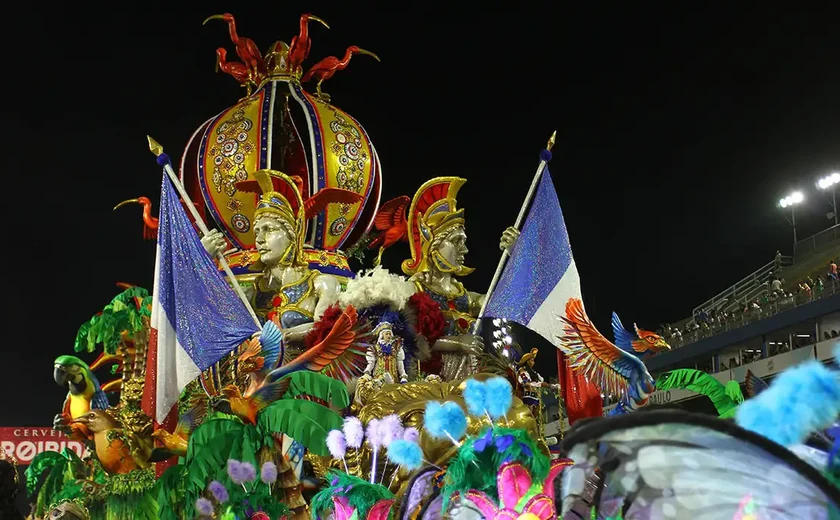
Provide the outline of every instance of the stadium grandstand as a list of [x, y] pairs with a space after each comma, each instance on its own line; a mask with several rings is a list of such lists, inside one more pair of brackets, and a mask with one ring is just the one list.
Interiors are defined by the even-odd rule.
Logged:
[[[810, 359], [818, 359], [827, 363], [833, 360], [832, 348], [840, 341], [840, 281], [836, 265], [840, 262], [840, 226], [836, 225], [794, 244], [794, 256], [775, 255], [770, 261], [693, 309], [691, 315], [678, 322], [664, 325], [658, 332], [667, 339], [673, 349], [645, 359], [648, 369], [654, 377], [671, 369], [690, 368], [705, 371], [724, 384], [734, 379], [743, 385], [748, 371], [767, 381], [785, 369]], [[708, 398], [686, 390], [655, 391], [647, 406], [675, 406], [697, 412], [714, 413], [714, 407]], [[545, 406], [546, 435], [554, 435], [568, 426], [555, 399], [546, 399]], [[615, 405], [607, 401], [605, 405], [605, 414]]]

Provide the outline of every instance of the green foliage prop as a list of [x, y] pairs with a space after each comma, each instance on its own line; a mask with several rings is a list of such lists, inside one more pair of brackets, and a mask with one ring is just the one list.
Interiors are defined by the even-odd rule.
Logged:
[[708, 397], [712, 402], [721, 418], [733, 418], [738, 405], [744, 401], [738, 381], [731, 381], [724, 385], [712, 376], [702, 371], [691, 369], [679, 369], [667, 372], [659, 376], [655, 385], [657, 390], [683, 389], [692, 391]]

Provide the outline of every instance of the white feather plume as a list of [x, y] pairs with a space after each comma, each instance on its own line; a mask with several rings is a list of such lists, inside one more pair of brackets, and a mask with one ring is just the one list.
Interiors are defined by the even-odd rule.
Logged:
[[403, 310], [409, 298], [416, 292], [415, 285], [402, 276], [390, 272], [380, 266], [377, 266], [370, 270], [360, 272], [354, 279], [348, 281], [346, 289], [337, 297], [341, 307], [345, 308], [349, 305], [353, 305], [356, 309], [370, 307], [378, 305], [388, 305], [392, 310], [397, 311]]

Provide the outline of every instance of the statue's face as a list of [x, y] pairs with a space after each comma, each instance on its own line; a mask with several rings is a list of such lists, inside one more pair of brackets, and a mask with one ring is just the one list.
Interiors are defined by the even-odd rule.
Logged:
[[269, 217], [259, 217], [254, 225], [255, 239], [255, 244], [260, 256], [260, 260], [267, 266], [272, 267], [278, 264], [289, 247], [294, 242], [296, 238], [279, 219]]
[[445, 239], [441, 241], [438, 250], [439, 253], [444, 260], [452, 266], [461, 267], [465, 266], [465, 255], [469, 252], [466, 245], [466, 234], [463, 226], [457, 226], [451, 231]]
[[394, 337], [391, 329], [383, 329], [379, 334], [378, 341], [381, 343], [388, 344], [392, 342]]

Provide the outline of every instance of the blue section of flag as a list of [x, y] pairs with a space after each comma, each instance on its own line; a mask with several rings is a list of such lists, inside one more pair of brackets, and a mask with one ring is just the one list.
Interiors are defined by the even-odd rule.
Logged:
[[158, 235], [159, 259], [159, 276], [156, 296], [176, 334], [179, 343], [202, 372], [213, 365], [258, 330], [248, 310], [222, 276], [202, 245], [168, 177], [163, 175]]
[[510, 258], [496, 287], [490, 297], [485, 313], [489, 317], [503, 317], [526, 326], [572, 264], [572, 255], [568, 235], [559, 202], [549, 171], [545, 168], [540, 179], [537, 191], [519, 237], [510, 253]]

